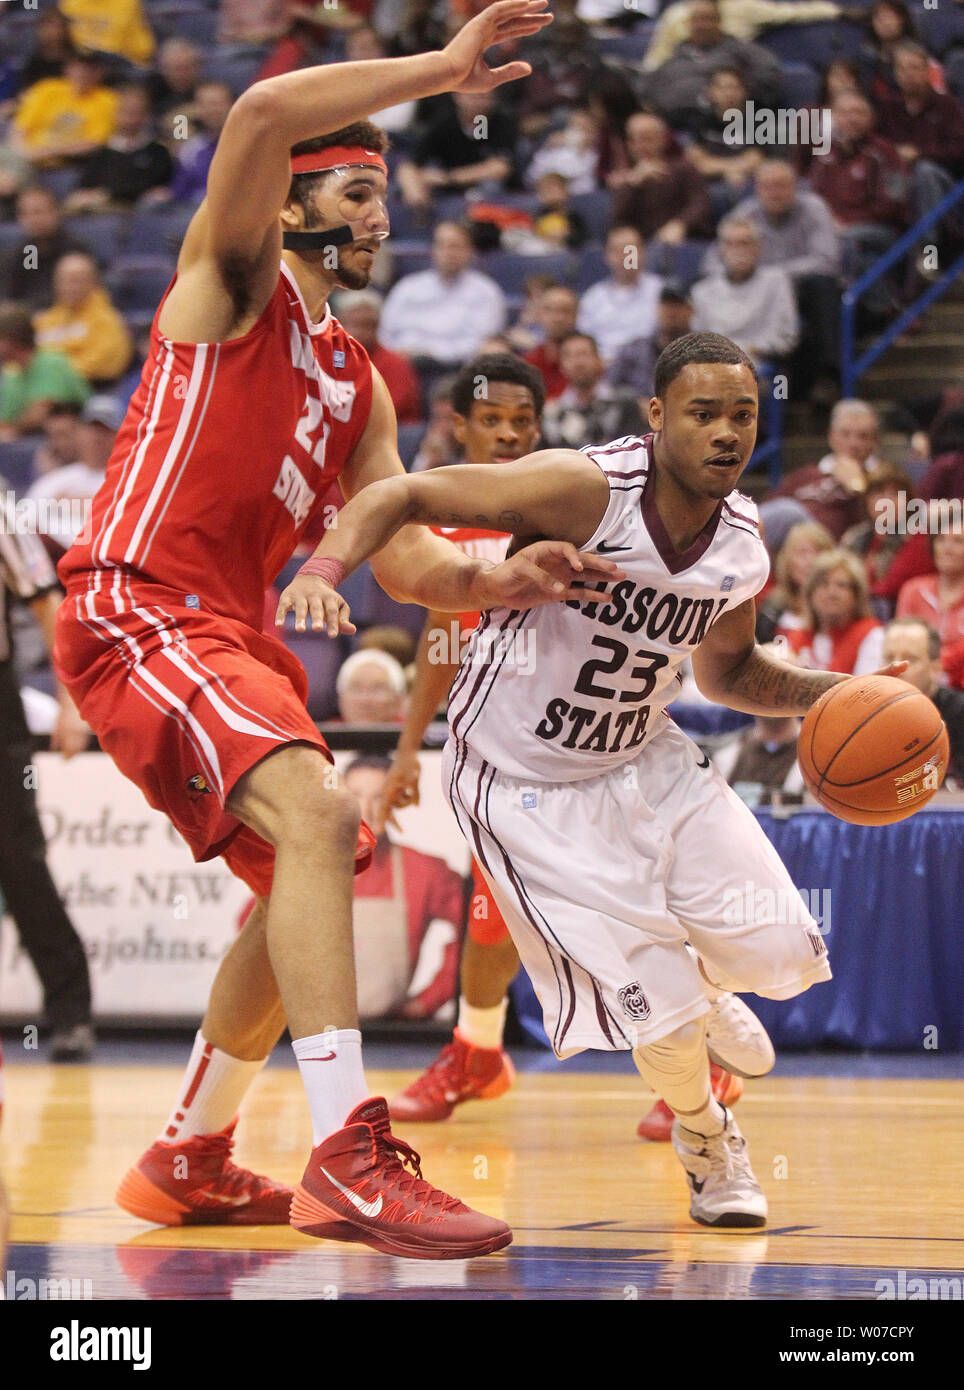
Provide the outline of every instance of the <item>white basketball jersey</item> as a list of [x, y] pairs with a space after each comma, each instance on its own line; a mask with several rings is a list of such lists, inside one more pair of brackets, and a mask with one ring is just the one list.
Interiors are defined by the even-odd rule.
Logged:
[[586, 582], [587, 598], [521, 611], [498, 609], [485, 612], [464, 657], [449, 702], [450, 737], [505, 774], [525, 780], [569, 782], [596, 776], [634, 758], [665, 722], [664, 706], [677, 696], [681, 682], [680, 668], [719, 617], [760, 592], [769, 574], [769, 557], [761, 538], [755, 504], [737, 492], [729, 494], [685, 553], [674, 549], [653, 502], [652, 435], [629, 437], [583, 451], [599, 466], [610, 487], [609, 503], [599, 527], [581, 549], [611, 556], [627, 577], [618, 581]]

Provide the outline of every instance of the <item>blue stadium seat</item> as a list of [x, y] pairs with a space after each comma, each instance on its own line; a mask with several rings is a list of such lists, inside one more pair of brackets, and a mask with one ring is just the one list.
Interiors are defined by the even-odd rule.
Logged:
[[429, 268], [431, 264], [431, 254], [428, 242], [401, 241], [390, 243], [392, 259], [393, 277], [396, 281], [406, 275]]
[[592, 285], [608, 275], [608, 268], [605, 263], [603, 246], [597, 243], [590, 243], [578, 251], [579, 265], [575, 288], [581, 295]]
[[964, 102], [964, 47], [949, 55], [945, 68], [945, 74], [949, 91], [960, 101]]
[[23, 493], [27, 490], [34, 479], [33, 459], [38, 445], [38, 439], [21, 439], [0, 444], [0, 477], [4, 484], [8, 484], [17, 492]]
[[426, 430], [426, 426], [424, 422], [398, 424], [398, 451], [406, 470], [410, 469]]
[[213, 48], [217, 42], [218, 16], [215, 12], [200, 8], [180, 10], [177, 14], [174, 31], [178, 37], [193, 41], [203, 48]]
[[154, 208], [144, 207], [134, 212], [129, 227], [127, 246], [138, 255], [157, 255], [176, 256], [195, 209], [177, 203]]
[[433, 211], [429, 210], [427, 214], [417, 213], [406, 205], [401, 198], [390, 194], [388, 202], [388, 209], [391, 229], [392, 247], [398, 241], [412, 240], [426, 243], [430, 238], [435, 219]]
[[333, 640], [314, 632], [299, 633], [286, 628], [283, 640], [288, 648], [302, 664], [308, 677], [309, 693], [307, 704], [308, 711], [313, 719], [322, 720], [337, 716], [337, 701], [335, 687], [338, 671], [348, 652], [348, 644], [342, 636]]
[[94, 214], [73, 216], [65, 220], [65, 226], [68, 232], [84, 243], [102, 266], [110, 266], [116, 261], [126, 242], [130, 221], [129, 217], [122, 213], [92, 213]]
[[913, 6], [913, 24], [920, 39], [930, 52], [940, 57], [946, 53], [956, 44], [964, 44], [964, 10], [952, 3], [940, 5], [932, 9], [917, 5]]
[[578, 212], [585, 222], [592, 241], [603, 241], [612, 223], [612, 197], [607, 189], [600, 189], [587, 193], [571, 195], [570, 204], [574, 212]]
[[152, 316], [174, 273], [174, 258], [157, 256], [130, 256], [121, 258], [105, 277], [106, 283], [116, 306], [125, 315]]
[[656, 20], [647, 20], [635, 23], [631, 28], [611, 36], [597, 36], [592, 42], [592, 46], [602, 57], [626, 65], [638, 65], [646, 54], [656, 26]]
[[834, 20], [819, 22], [792, 24], [772, 28], [759, 35], [756, 41], [784, 63], [805, 63], [822, 72], [834, 58], [855, 58], [866, 38], [866, 30], [854, 22]]
[[24, 234], [15, 222], [0, 222], [0, 253], [13, 246], [19, 245], [24, 239]]
[[806, 63], [788, 63], [782, 63], [782, 97], [785, 104], [792, 108], [804, 108], [817, 102], [819, 96], [821, 80], [817, 72]]
[[649, 243], [647, 250], [647, 268], [665, 278], [678, 280], [687, 288], [698, 278], [702, 261], [709, 243], [701, 241], [685, 241], [676, 247], [654, 242]]
[[208, 80], [225, 82], [237, 97], [250, 86], [262, 63], [261, 57], [228, 56], [222, 55], [215, 48], [205, 60], [204, 75]]
[[508, 295], [518, 295], [524, 293], [525, 282], [532, 276], [538, 274], [550, 275], [555, 279], [571, 285], [574, 281], [577, 268], [575, 258], [568, 252], [537, 256], [529, 256], [511, 252], [493, 251], [477, 257], [477, 265], [480, 270], [494, 279]]
[[80, 170], [67, 168], [51, 170], [39, 171], [37, 175], [37, 181], [52, 192], [59, 199], [63, 201], [76, 186], [80, 177]]

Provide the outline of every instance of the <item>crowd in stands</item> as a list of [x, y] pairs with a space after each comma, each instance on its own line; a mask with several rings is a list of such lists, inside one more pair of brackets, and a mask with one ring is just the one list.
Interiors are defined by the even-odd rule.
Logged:
[[[655, 358], [671, 339], [693, 329], [723, 332], [748, 350], [768, 383], [779, 376], [822, 428], [831, 404], [827, 453], [771, 490], [750, 475], [775, 564], [771, 586], [760, 602], [760, 640], [780, 639], [807, 666], [858, 672], [875, 669], [896, 644], [913, 653], [921, 688], [964, 691], [964, 393], [943, 373], [931, 398], [901, 402], [882, 420], [871, 404], [840, 398], [840, 297], [844, 288], [964, 177], [964, 5], [812, 0], [652, 0], [632, 6], [597, 0], [555, 0], [556, 23], [521, 47], [533, 76], [485, 95], [440, 96], [373, 115], [390, 133], [392, 239], [380, 254], [370, 289], [336, 294], [333, 309], [374, 360], [396, 404], [404, 465], [418, 469], [458, 462], [451, 376], [481, 352], [511, 352], [535, 366], [545, 382], [544, 444], [569, 447], [645, 431]], [[310, 64], [417, 52], [443, 43], [478, 0], [345, 0], [337, 6], [280, 0], [59, 0], [16, 18], [7, 7], [0, 37], [0, 475], [33, 497], [90, 498], [142, 366], [151, 316], [170, 276], [233, 101], [254, 81]], [[355, 614], [364, 635], [389, 623], [397, 649], [334, 661], [313, 659], [313, 713], [365, 721], [397, 720], [404, 706], [405, 633], [417, 632], [422, 617], [358, 582]], [[931, 279], [964, 244], [961, 210], [944, 215], [862, 302], [861, 331], [878, 329]], [[957, 520], [918, 536], [885, 529], [880, 519], [903, 499], [958, 502]], [[737, 759], [782, 768], [792, 722], [754, 724]], [[755, 121], [761, 111], [796, 113], [805, 123], [761, 136]], [[880, 438], [904, 437], [886, 457]], [[70, 536], [48, 537], [55, 555]]]

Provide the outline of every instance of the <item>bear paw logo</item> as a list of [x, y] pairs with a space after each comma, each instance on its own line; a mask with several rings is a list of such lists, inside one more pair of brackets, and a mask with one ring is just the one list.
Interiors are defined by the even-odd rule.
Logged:
[[635, 981], [617, 991], [617, 999], [624, 1013], [631, 1019], [641, 1021], [649, 1018], [651, 1011], [650, 1005], [638, 981]]
[[195, 794], [209, 794], [211, 789], [207, 782], [205, 777], [201, 774], [195, 774], [188, 779], [187, 784], [188, 791]]

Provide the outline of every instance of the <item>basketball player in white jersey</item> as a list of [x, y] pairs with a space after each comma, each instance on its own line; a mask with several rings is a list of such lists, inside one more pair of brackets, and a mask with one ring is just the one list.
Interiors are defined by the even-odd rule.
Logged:
[[[752, 361], [720, 334], [690, 334], [669, 345], [658, 359], [649, 416], [652, 434], [577, 451], [551, 450], [496, 469], [461, 466], [375, 483], [347, 505], [319, 549], [334, 585], [407, 522], [490, 526], [523, 537], [548, 535], [616, 561], [620, 572], [586, 587], [586, 598], [530, 610], [494, 610], [482, 619], [452, 691], [443, 773], [447, 795], [491, 886], [542, 1004], [547, 1032], [560, 1058], [587, 1048], [631, 1050], [639, 1072], [675, 1114], [672, 1141], [690, 1181], [692, 1218], [708, 1226], [764, 1226], [768, 1208], [733, 1115], [712, 1095], [705, 1029], [709, 1004], [691, 946], [715, 985], [785, 1000], [830, 977], [826, 948], [815, 921], [799, 911], [788, 924], [759, 913], [756, 904], [794, 902], [793, 881], [752, 815], [709, 762], [665, 715], [686, 656], [707, 698], [752, 714], [802, 714], [844, 675], [796, 669], [755, 645], [753, 600], [770, 570], [753, 503], [734, 490], [754, 448], [759, 395]], [[347, 620], [347, 605], [331, 584], [303, 575], [283, 593], [278, 609], [333, 635]], [[535, 663], [513, 660], [522, 633], [537, 643]]]

